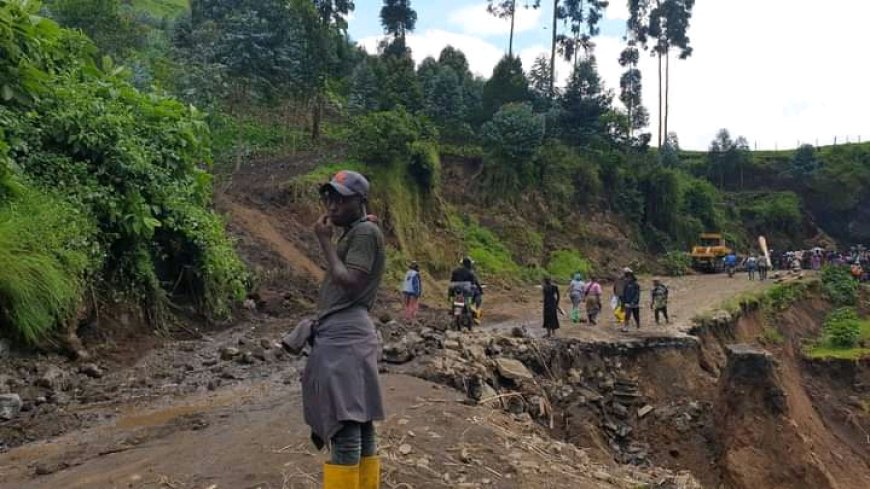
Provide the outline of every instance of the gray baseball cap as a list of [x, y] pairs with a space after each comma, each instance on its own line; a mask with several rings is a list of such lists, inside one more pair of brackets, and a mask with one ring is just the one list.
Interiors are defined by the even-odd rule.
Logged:
[[364, 197], [368, 196], [370, 185], [368, 181], [364, 176], [357, 172], [349, 170], [341, 170], [334, 175], [329, 183], [323, 184], [320, 188], [321, 193], [328, 191], [329, 189], [333, 189], [343, 196], [351, 196], [358, 195]]

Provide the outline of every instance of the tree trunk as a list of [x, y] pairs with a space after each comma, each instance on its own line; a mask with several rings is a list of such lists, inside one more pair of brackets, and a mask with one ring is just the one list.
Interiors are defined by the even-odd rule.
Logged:
[[663, 106], [662, 93], [663, 84], [662, 71], [662, 56], [660, 50], [657, 54], [658, 58], [658, 127], [657, 140], [659, 149], [662, 145], [662, 129], [663, 115], [662, 110]]
[[669, 116], [669, 48], [665, 53], [665, 85], [664, 108], [664, 128], [663, 133], [665, 139], [669, 132], [668, 120]]
[[318, 141], [320, 136], [321, 127], [322, 111], [323, 109], [322, 104], [322, 100], [319, 92], [314, 99], [314, 104], [312, 116], [312, 123], [311, 136], [313, 141]]
[[578, 50], [579, 39], [577, 35], [575, 33], [574, 42], [574, 53], [573, 66], [576, 71], [578, 60], [578, 54], [579, 48]]
[[509, 57], [512, 57], [512, 52], [514, 33], [515, 24], [516, 6], [516, 0], [512, 1], [511, 14], [511, 24], [509, 42]]
[[555, 99], [555, 59], [556, 53], [557, 31], [558, 5], [560, 0], [554, 0], [553, 4], [554, 10], [553, 14], [552, 31], [551, 57], [550, 62], [550, 97]]

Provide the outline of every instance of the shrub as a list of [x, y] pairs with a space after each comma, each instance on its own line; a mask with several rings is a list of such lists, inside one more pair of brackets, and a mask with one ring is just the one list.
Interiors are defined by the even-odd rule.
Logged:
[[855, 309], [849, 307], [836, 309], [829, 314], [825, 321], [824, 330], [826, 338], [831, 345], [837, 348], [847, 349], [856, 347], [861, 336], [861, 322]]
[[[103, 259], [100, 273], [111, 289], [148, 302], [156, 313], [164, 304], [167, 291], [176, 291], [199, 302], [205, 315], [222, 316], [228, 313], [230, 302], [244, 295], [245, 271], [224, 232], [222, 220], [209, 209], [212, 191], [207, 126], [199, 111], [159, 93], [140, 94], [124, 77], [124, 70], [101, 71], [92, 61], [93, 46], [80, 35], [34, 15], [34, 2], [0, 2], [0, 34], [0, 51], [11, 55], [0, 58], [0, 84], [5, 94], [0, 100], [0, 122], [18, 180], [45, 194], [47, 203], [62, 193], [64, 199], [47, 211], [35, 207], [34, 215], [49, 215], [59, 223], [48, 232], [36, 232], [31, 243], [52, 242], [57, 250], [67, 250], [83, 236]], [[51, 254], [28, 270], [32, 278], [38, 270], [62, 270], [54, 275], [47, 272], [42, 275], [68, 292], [74, 290], [57, 280], [65, 269], [67, 277], [79, 277], [82, 267], [68, 268], [78, 255], [58, 251], [60, 268], [51, 265]], [[36, 338], [24, 315], [8, 319], [26, 339]], [[8, 220], [8, 233], [26, 234], [27, 229], [44, 229], [23, 220]], [[47, 298], [46, 303], [59, 316], [61, 302], [69, 303], [69, 293], [63, 301]], [[15, 291], [6, 290], [1, 300], [14, 301]], [[66, 237], [71, 241], [49, 240], [46, 236]], [[65, 226], [80, 226], [82, 231], [68, 231]]]
[[858, 281], [853, 278], [848, 269], [844, 267], [826, 266], [822, 271], [822, 284], [824, 293], [835, 306], [850, 306], [855, 304], [857, 300], [859, 285]]
[[763, 306], [770, 311], [783, 311], [800, 299], [806, 296], [807, 286], [805, 283], [797, 282], [788, 284], [778, 284], [771, 287], [765, 294], [763, 300]]
[[669, 275], [674, 276], [681, 276], [685, 275], [691, 266], [691, 258], [688, 253], [681, 251], [669, 251], [662, 257], [662, 264]]
[[490, 121], [485, 124], [482, 129], [483, 144], [486, 152], [486, 183], [492, 192], [513, 192], [521, 189], [533, 182], [535, 178], [532, 160], [542, 142], [544, 130], [540, 116], [534, 114], [530, 106], [526, 104], [508, 104], [501, 108]]
[[354, 119], [348, 139], [351, 153], [354, 157], [365, 163], [375, 165], [387, 165], [397, 162], [408, 163], [411, 157], [414, 143], [421, 140], [428, 140], [433, 141], [437, 139], [436, 132], [428, 122], [407, 112], [403, 107], [394, 110], [372, 113]]
[[417, 141], [412, 143], [410, 149], [411, 153], [409, 166], [408, 168], [409, 174], [422, 190], [430, 191], [436, 188], [440, 178], [440, 161], [437, 147], [434, 143], [423, 141]]

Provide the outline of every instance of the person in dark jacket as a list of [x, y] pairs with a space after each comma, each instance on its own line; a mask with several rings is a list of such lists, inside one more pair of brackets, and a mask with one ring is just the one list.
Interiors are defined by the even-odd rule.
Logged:
[[559, 329], [558, 311], [560, 298], [559, 288], [553, 284], [551, 278], [544, 278], [543, 283], [543, 326], [547, 331], [547, 336], [550, 337], [554, 335], [556, 329]]
[[625, 310], [625, 321], [622, 330], [626, 332], [633, 316], [635, 322], [636, 328], [640, 329], [640, 320], [639, 316], [641, 296], [641, 289], [636, 277], [632, 271], [628, 270], [626, 274], [627, 281], [624, 288], [621, 302]]

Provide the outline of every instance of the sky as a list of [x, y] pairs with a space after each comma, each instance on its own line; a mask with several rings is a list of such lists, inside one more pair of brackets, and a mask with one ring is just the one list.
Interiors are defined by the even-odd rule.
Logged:
[[[695, 52], [688, 60], [671, 59], [669, 131], [677, 132], [682, 149], [706, 150], [720, 128], [727, 128], [733, 137], [744, 136], [754, 149], [788, 149], [804, 143], [825, 145], [837, 142], [870, 141], [870, 92], [870, 64], [864, 56], [866, 21], [870, 16], [870, 0], [697, 0], [688, 34]], [[509, 23], [486, 14], [486, 0], [412, 0], [412, 6], [418, 13], [417, 29], [407, 40], [417, 62], [436, 55], [449, 44], [464, 51], [474, 73], [488, 78], [508, 47]], [[621, 71], [617, 59], [624, 46], [626, 0], [611, 0], [596, 41], [596, 59], [606, 87], [618, 92]], [[545, 6], [537, 10], [518, 9], [514, 47], [527, 71], [539, 54], [549, 52], [553, 2], [544, 0]], [[355, 0], [356, 8], [348, 22], [351, 37], [373, 54], [383, 33], [379, 20], [380, 0]], [[642, 55], [641, 69], [644, 79], [643, 101], [651, 116], [650, 132], [655, 133], [657, 114], [657, 71], [654, 57]], [[557, 63], [557, 81], [562, 85], [570, 73], [570, 63]]]

